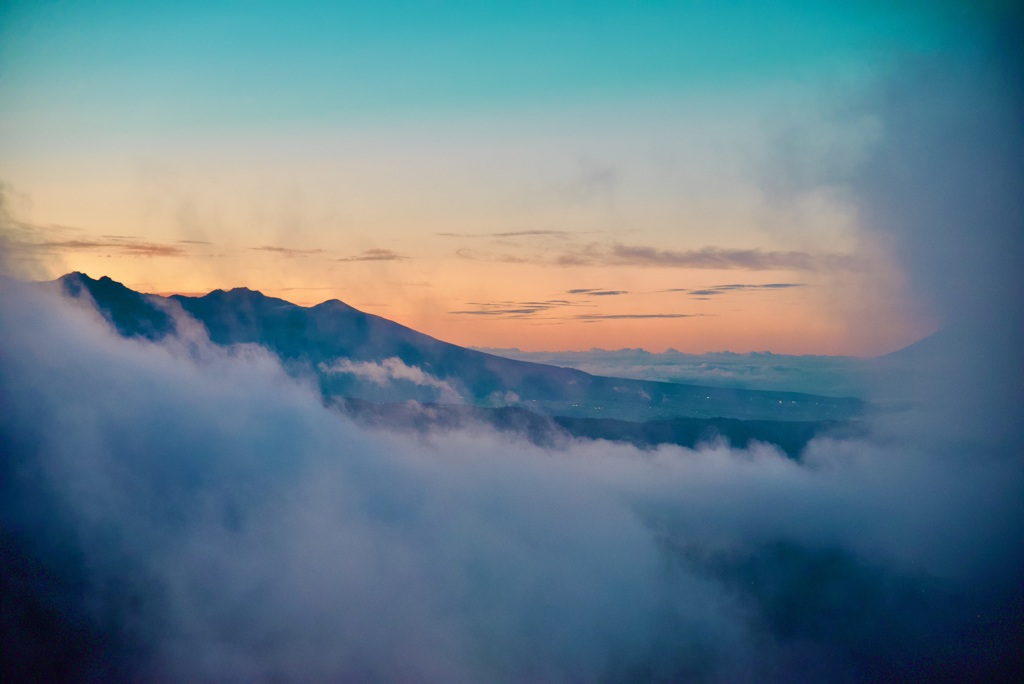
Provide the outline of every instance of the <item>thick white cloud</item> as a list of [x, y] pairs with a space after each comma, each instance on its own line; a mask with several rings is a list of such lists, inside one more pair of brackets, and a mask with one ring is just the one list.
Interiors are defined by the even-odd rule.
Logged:
[[[921, 653], [964, 659], [949, 640], [963, 628], [962, 607], [998, 608], [987, 590], [1004, 599], [1008, 569], [1020, 560], [1020, 463], [1012, 459], [966, 459], [960, 452], [926, 453], [907, 442], [814, 442], [799, 465], [768, 445], [737, 452], [724, 445], [645, 452], [601, 442], [582, 442], [554, 452], [480, 429], [419, 438], [364, 431], [323, 405], [313, 390], [289, 378], [273, 358], [257, 349], [220, 349], [195, 335], [158, 344], [120, 338], [85, 306], [7, 282], [0, 300], [3, 412], [0, 422], [8, 493], [2, 512], [13, 537], [45, 559], [54, 551], [36, 541], [70, 529], [66, 543], [80, 557], [81, 589], [64, 600], [98, 609], [104, 628], [127, 636], [110, 647], [138, 673], [179, 680], [364, 679], [440, 681], [637, 679], [682, 676], [697, 680], [764, 680], [828, 674], [861, 677], [880, 662], [896, 673]], [[833, 633], [817, 634], [814, 624], [839, 619]], [[47, 591], [54, 594], [75, 575], [67, 570]], [[900, 641], [920, 633], [927, 637], [920, 648]]]

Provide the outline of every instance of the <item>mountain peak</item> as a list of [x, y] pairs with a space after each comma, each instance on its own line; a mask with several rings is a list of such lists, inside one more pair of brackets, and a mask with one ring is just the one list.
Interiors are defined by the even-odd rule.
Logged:
[[84, 289], [93, 294], [95, 289], [100, 288], [106, 292], [116, 292], [122, 295], [129, 293], [136, 294], [135, 292], [123, 284], [105, 275], [95, 280], [81, 271], [74, 271], [58, 278], [57, 281], [68, 294], [78, 295]]
[[335, 298], [324, 301], [309, 308], [316, 310], [337, 311], [358, 311], [355, 308]]
[[222, 296], [226, 295], [243, 296], [265, 296], [262, 292], [245, 287], [236, 287], [228, 290], [221, 288], [217, 288], [209, 292], [206, 296]]
[[[63, 283], [79, 281], [83, 281], [96, 282], [83, 272], [77, 271], [73, 271], [57, 278], [57, 282]], [[101, 277], [106, 279], [106, 276]]]
[[86, 292], [96, 304], [101, 314], [122, 334], [128, 336], [140, 336], [152, 339], [159, 339], [174, 330], [173, 319], [162, 309], [151, 304], [150, 296], [135, 291], [107, 276], [94, 279], [84, 273], [76, 271], [60, 277], [56, 280], [66, 294], [77, 297]]
[[294, 308], [298, 305], [283, 299], [269, 296], [259, 291], [244, 287], [237, 287], [226, 291], [222, 289], [216, 289], [201, 297], [176, 298], [180, 302], [186, 299], [195, 300], [193, 299], [241, 304], [245, 306], [255, 306], [262, 307], [269, 306], [279, 308]]

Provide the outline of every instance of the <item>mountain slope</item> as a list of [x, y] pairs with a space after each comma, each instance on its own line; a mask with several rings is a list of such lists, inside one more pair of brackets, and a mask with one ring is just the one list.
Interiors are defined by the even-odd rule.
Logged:
[[260, 344], [277, 354], [289, 369], [314, 374], [326, 399], [353, 397], [382, 403], [406, 400], [461, 402], [482, 406], [516, 405], [548, 415], [612, 418], [631, 421], [691, 417], [704, 418], [721, 417], [764, 420], [845, 420], [863, 411], [862, 401], [797, 393], [730, 389], [596, 376], [577, 370], [504, 358], [446, 343], [386, 319], [359, 311], [335, 299], [312, 307], [303, 307], [244, 288], [214, 291], [202, 297], [142, 295], [106, 277], [96, 280], [75, 272], [59, 279], [64, 290], [75, 295], [87, 291], [102, 312], [122, 334], [158, 339], [175, 328], [167, 307], [176, 305], [205, 326], [214, 344]]

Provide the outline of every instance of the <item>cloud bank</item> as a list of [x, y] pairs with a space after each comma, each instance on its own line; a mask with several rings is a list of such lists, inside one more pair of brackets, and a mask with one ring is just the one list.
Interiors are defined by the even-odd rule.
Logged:
[[[24, 654], [10, 665], [61, 678], [140, 678], [182, 680], [636, 681], [678, 679], [700, 681], [882, 680], [938, 671], [993, 672], [1004, 666], [1020, 615], [1014, 617], [1024, 505], [1020, 502], [1020, 460], [968, 457], [962, 445], [933, 453], [909, 439], [812, 442], [800, 466], [767, 445], [740, 451], [715, 443], [696, 451], [666, 447], [652, 453], [596, 441], [550, 451], [480, 429], [419, 438], [362, 430], [322, 404], [314, 389], [290, 378], [275, 359], [261, 349], [213, 347], [198, 331], [159, 343], [118, 337], [88, 306], [7, 281], [0, 292], [2, 504], [7, 589], [5, 649]], [[58, 623], [39, 644], [24, 625]]]

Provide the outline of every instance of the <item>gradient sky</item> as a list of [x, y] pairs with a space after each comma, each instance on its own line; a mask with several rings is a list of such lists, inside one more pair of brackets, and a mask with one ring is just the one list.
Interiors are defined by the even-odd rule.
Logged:
[[901, 267], [861, 229], [855, 206], [834, 180], [854, 171], [878, 136], [878, 120], [851, 104], [907, 55], [947, 55], [968, 51], [984, 18], [952, 3], [812, 2], [115, 2], [13, 2], [0, 4], [0, 164], [9, 260], [31, 277], [53, 277], [72, 270], [111, 277], [141, 291], [197, 293], [243, 285], [305, 305], [333, 297], [457, 344], [537, 350], [619, 348], [873, 354], [899, 348], [936, 328], [928, 307], [905, 294]]

